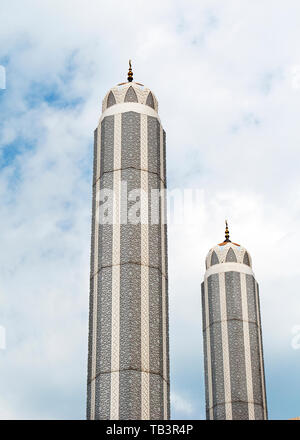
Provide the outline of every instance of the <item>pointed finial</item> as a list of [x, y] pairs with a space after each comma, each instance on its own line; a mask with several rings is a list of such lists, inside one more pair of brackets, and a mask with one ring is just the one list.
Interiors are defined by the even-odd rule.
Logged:
[[127, 77], [128, 81], [128, 82], [132, 82], [133, 80], [133, 74], [132, 69], [131, 60], [129, 60], [129, 64], [128, 79]]
[[229, 234], [228, 223], [226, 219], [225, 221], [225, 226], [226, 224], [225, 233], [225, 242], [231, 242], [229, 238]]

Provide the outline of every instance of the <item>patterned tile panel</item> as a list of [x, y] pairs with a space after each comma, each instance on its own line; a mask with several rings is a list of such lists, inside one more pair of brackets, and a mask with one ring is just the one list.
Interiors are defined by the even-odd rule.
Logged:
[[112, 105], [116, 104], [116, 100], [114, 95], [112, 91], [110, 91], [110, 92], [107, 99], [107, 108], [112, 106]]
[[245, 252], [243, 260], [243, 263], [249, 266], [251, 266], [248, 252]]
[[131, 86], [130, 86], [127, 91], [125, 97], [124, 102], [138, 102], [137, 93], [136, 95], [135, 89]]
[[146, 104], [147, 105], [153, 108], [154, 109], [155, 109], [154, 98], [153, 100], [153, 95], [150, 91], [147, 97]]
[[255, 415], [255, 419], [258, 420], [264, 420], [265, 418], [264, 419], [264, 414], [263, 407], [260, 405], [255, 404], [254, 407]]
[[219, 264], [219, 260], [215, 251], [214, 250], [211, 256], [211, 265], [214, 265]]
[[161, 376], [156, 374], [150, 374], [150, 419], [153, 420], [163, 420], [164, 416], [163, 407], [163, 380]]
[[101, 196], [99, 202], [98, 218], [99, 218], [99, 228], [98, 244], [99, 242], [98, 251], [98, 270], [102, 267], [108, 266], [112, 264], [112, 237], [113, 225], [111, 224], [113, 205], [113, 201], [109, 191], [106, 196], [105, 190], [113, 190], [113, 183], [114, 173], [110, 172], [103, 175], [103, 176], [100, 180], [100, 190]]
[[162, 332], [162, 309], [161, 286], [162, 278], [159, 269], [149, 268], [149, 324], [150, 354], [150, 371], [153, 373], [159, 374], [163, 377], [163, 350], [162, 343], [163, 345]]
[[209, 276], [207, 281], [208, 289], [209, 314], [209, 323], [211, 324], [215, 322], [220, 322], [221, 318], [220, 305], [220, 301], [219, 278], [218, 274], [214, 274], [210, 276]]
[[[148, 173], [148, 195], [149, 193], [148, 202], [148, 211], [149, 215], [148, 219], [149, 249], [149, 265], [153, 267], [157, 267], [161, 270], [161, 227], [160, 220], [161, 222], [160, 214], [161, 216], [159, 198], [157, 204], [152, 203], [151, 195], [151, 191], [160, 190], [160, 181], [159, 177], [155, 174]], [[151, 221], [152, 205], [156, 210], [155, 217], [157, 217], [158, 223], [153, 225]], [[154, 196], [152, 200], [155, 200]]]
[[248, 403], [242, 402], [233, 402], [232, 405], [232, 412], [233, 420], [247, 420], [249, 419], [248, 408]]
[[247, 402], [247, 391], [246, 378], [245, 357], [244, 346], [243, 327], [243, 323], [240, 321], [228, 321], [228, 333], [229, 349], [230, 371], [231, 391], [231, 395], [233, 402], [234, 400]]
[[89, 302], [89, 324], [88, 345], [88, 374], [87, 378], [88, 384], [91, 380], [92, 376], [92, 353], [93, 333], [93, 312], [94, 312], [93, 308], [94, 288], [94, 279], [90, 277], [90, 281]]
[[254, 402], [258, 404], [263, 405], [262, 387], [262, 381], [260, 361], [259, 346], [259, 331], [257, 325], [249, 322], [250, 347], [251, 353], [252, 380], [253, 382], [253, 396]]
[[98, 298], [97, 305], [98, 309], [97, 314], [98, 318], [97, 323], [97, 331], [96, 370], [96, 374], [109, 372], [111, 369], [111, 319], [112, 309], [111, 296], [112, 274], [112, 270], [111, 266], [106, 268], [102, 268], [98, 276]]
[[246, 277], [247, 298], [248, 308], [248, 318], [250, 322], [258, 323], [257, 319], [256, 308], [255, 287], [255, 280], [253, 276], [247, 274]]
[[240, 274], [239, 272], [226, 272], [225, 275], [226, 297], [227, 320], [236, 319], [242, 319], [241, 291]]
[[119, 418], [122, 420], [137, 420], [141, 419], [141, 371], [128, 370], [126, 371], [120, 371], [120, 385], [119, 394], [120, 398], [119, 407]]
[[226, 258], [226, 262], [237, 262], [237, 259], [235, 253], [231, 247], [228, 251]]
[[120, 276], [121, 280], [120, 287], [120, 370], [130, 369], [141, 370], [141, 266], [134, 264], [122, 264], [120, 270]]
[[111, 373], [104, 373], [97, 376], [95, 390], [96, 390], [95, 407], [95, 420], [110, 420], [110, 407]]
[[134, 112], [127, 112], [122, 114], [121, 149], [122, 147], [121, 160], [121, 165], [122, 169], [133, 167], [140, 170], [140, 163], [141, 129], [141, 114]]
[[226, 420], [226, 413], [225, 404], [221, 404], [223, 403], [216, 405], [214, 408], [214, 420]]
[[[216, 405], [225, 401], [224, 380], [223, 354], [221, 324], [220, 322], [210, 325], [211, 356], [212, 379], [213, 387], [213, 405]], [[214, 419], [216, 418], [214, 413]]]
[[101, 126], [101, 157], [100, 162], [101, 166], [100, 173], [100, 178], [104, 172], [111, 172], [114, 168], [114, 116], [108, 116], [103, 119]]
[[156, 117], [147, 116], [148, 126], [148, 170], [159, 175], [160, 173], [160, 124]]
[[[130, 199], [127, 204], [127, 210], [128, 224], [121, 224], [121, 264], [129, 262], [139, 264], [141, 263], [141, 235], [140, 212], [140, 186], [141, 184], [140, 171], [132, 169], [122, 170], [122, 180], [127, 182], [127, 194], [131, 193]], [[131, 191], [136, 190], [135, 193]]]

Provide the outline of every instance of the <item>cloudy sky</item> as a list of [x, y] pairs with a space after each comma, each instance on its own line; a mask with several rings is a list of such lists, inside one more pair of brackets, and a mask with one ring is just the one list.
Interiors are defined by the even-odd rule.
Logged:
[[153, 90], [159, 101], [160, 116], [167, 133], [168, 189], [196, 189], [198, 194], [197, 213], [178, 223], [169, 219], [170, 328], [172, 418], [204, 419], [204, 386], [202, 348], [200, 286], [205, 271], [204, 260], [209, 249], [223, 239], [225, 218], [229, 219], [232, 240], [246, 247], [252, 255], [254, 271], [260, 286], [268, 407], [270, 419], [300, 417], [300, 389], [299, 372], [300, 350], [300, 175], [299, 171], [300, 147], [299, 113], [300, 107], [300, 3], [296, 0], [163, 0], [134, 0], [130, 2], [95, 0], [1, 0], [0, 31], [0, 65], [5, 68], [7, 86], [4, 90], [4, 69], [0, 68], [0, 234], [0, 419], [85, 419], [92, 159], [93, 132], [101, 113], [101, 101], [109, 88], [126, 79], [128, 59], [132, 57], [135, 78]]

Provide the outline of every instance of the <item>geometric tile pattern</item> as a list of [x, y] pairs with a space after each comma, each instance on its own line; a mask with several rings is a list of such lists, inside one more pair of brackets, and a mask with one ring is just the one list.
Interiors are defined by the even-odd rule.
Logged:
[[133, 87], [131, 86], [130, 86], [127, 91], [125, 97], [124, 102], [138, 102], [137, 96], [135, 91]]
[[[93, 198], [92, 207], [91, 264], [89, 321], [87, 408], [87, 418], [107, 420], [118, 419], [170, 419], [169, 380], [169, 341], [166, 203], [165, 133], [157, 117], [135, 111], [126, 111], [104, 117], [95, 131], [94, 144]], [[116, 105], [123, 98], [128, 104], [137, 102], [157, 107], [157, 101], [152, 93], [149, 99], [149, 89], [142, 89], [131, 83], [122, 88], [112, 89], [104, 100], [104, 107]], [[114, 193], [113, 201], [105, 196], [111, 189]], [[159, 195], [152, 198], [152, 192]]]
[[236, 262], [242, 264], [248, 265], [248, 266], [252, 267], [252, 263], [250, 255], [245, 248], [239, 245], [235, 244], [231, 242], [229, 242], [224, 245], [217, 245], [212, 248], [208, 253], [206, 259], [206, 269], [210, 268], [213, 265], [220, 264], [226, 262]]
[[[248, 266], [250, 262], [249, 254], [243, 249], [238, 255], [229, 243], [226, 250], [218, 253], [218, 247], [213, 248], [207, 258], [209, 262], [209, 270], [201, 287], [203, 328], [205, 378], [206, 412], [207, 419], [220, 420], [233, 419], [231, 420], [267, 419], [267, 409], [261, 327], [258, 286], [253, 274], [244, 273], [239, 270], [240, 264], [237, 264], [237, 270], [228, 267], [228, 259], [232, 264], [234, 260], [240, 262], [242, 258]], [[215, 262], [217, 258], [224, 261], [219, 264]], [[216, 264], [215, 274], [211, 271]]]
[[120, 104], [126, 102], [136, 102], [148, 106], [152, 108], [158, 113], [158, 103], [156, 98], [154, 94], [148, 88], [139, 86], [136, 82], [130, 82], [132, 83], [127, 83], [121, 86], [113, 87], [106, 95], [103, 100], [102, 107], [102, 113], [108, 108], [115, 104]]
[[153, 96], [151, 92], [149, 92], [146, 102], [146, 106], [147, 105], [153, 108], [154, 109], [155, 109], [155, 105]]

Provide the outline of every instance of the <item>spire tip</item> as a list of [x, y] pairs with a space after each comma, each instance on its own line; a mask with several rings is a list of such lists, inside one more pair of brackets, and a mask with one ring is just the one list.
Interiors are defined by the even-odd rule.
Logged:
[[225, 242], [231, 242], [230, 238], [229, 240], [229, 235], [228, 222], [229, 221], [225, 220], [225, 227], [226, 225], [225, 232]]
[[129, 65], [128, 76], [127, 80], [128, 78], [128, 82], [132, 82], [133, 80], [133, 74], [131, 60], [129, 60]]

